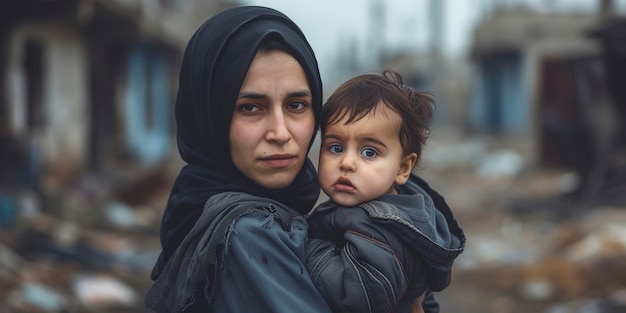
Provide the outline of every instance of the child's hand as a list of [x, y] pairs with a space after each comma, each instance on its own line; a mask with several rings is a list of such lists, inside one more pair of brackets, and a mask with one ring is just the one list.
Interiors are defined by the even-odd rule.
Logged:
[[413, 313], [424, 313], [422, 303], [424, 299], [426, 292], [424, 292], [424, 293], [414, 301], [410, 312]]

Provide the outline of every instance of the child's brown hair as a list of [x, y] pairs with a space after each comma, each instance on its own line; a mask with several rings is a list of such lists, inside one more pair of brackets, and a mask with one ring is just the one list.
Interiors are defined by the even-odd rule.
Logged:
[[404, 154], [416, 153], [418, 162], [421, 157], [422, 149], [430, 133], [429, 124], [432, 118], [434, 109], [434, 98], [429, 94], [417, 92], [412, 88], [404, 84], [402, 77], [399, 73], [389, 70], [384, 70], [382, 75], [368, 74], [357, 76], [343, 83], [329, 98], [322, 108], [321, 119], [321, 129], [323, 134], [328, 125], [332, 125], [347, 116], [346, 124], [360, 120], [377, 107], [378, 103], [382, 101], [387, 107], [399, 115], [402, 121], [400, 127], [399, 138]]

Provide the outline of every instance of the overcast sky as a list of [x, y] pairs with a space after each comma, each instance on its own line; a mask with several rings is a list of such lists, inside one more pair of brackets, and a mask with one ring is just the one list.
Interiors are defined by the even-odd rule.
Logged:
[[[429, 6], [430, 0], [243, 0], [248, 3], [274, 8], [286, 14], [300, 26], [311, 44], [317, 56], [322, 72], [330, 70], [340, 49], [347, 39], [359, 42], [366, 42], [365, 38], [371, 33], [383, 28], [384, 33], [380, 34], [381, 39], [376, 43], [390, 47], [401, 47], [425, 51], [429, 48], [431, 24]], [[471, 42], [472, 30], [477, 22], [497, 3], [508, 5], [525, 3], [539, 10], [575, 11], [595, 11], [601, 0], [434, 0], [443, 3], [443, 23], [441, 40], [442, 52], [445, 56], [459, 57], [464, 56]], [[614, 0], [617, 8], [623, 14], [626, 10], [626, 0]], [[379, 3], [381, 7], [373, 14], [372, 9], [374, 3]]]
[[[372, 4], [379, 0], [323, 0], [307, 1], [285, 0], [245, 0], [252, 4], [262, 5], [274, 8], [284, 13], [292, 19], [301, 27], [317, 53], [322, 53], [333, 50], [339, 44], [341, 40], [351, 36], [365, 38], [369, 32], [373, 31], [374, 24], [371, 18]], [[428, 34], [425, 26], [428, 22], [428, 0], [394, 0], [392, 1], [379, 1], [384, 7], [385, 34], [384, 39], [387, 44], [415, 46], [415, 47], [424, 46], [428, 39]], [[473, 1], [460, 0], [456, 9], [455, 26], [462, 27], [471, 13], [468, 4]], [[461, 45], [461, 35], [457, 30], [450, 33], [453, 38], [449, 44], [456, 48]]]
[[[295, 21], [303, 30], [317, 51], [323, 51], [332, 50], [333, 45], [337, 45], [339, 39], [348, 36], [355, 36], [364, 37], [372, 27], [370, 19], [372, 3], [379, 2], [385, 7], [385, 39], [388, 44], [399, 45], [413, 45], [424, 48], [428, 41], [428, 34], [429, 0], [303, 0], [244, 0], [249, 3], [271, 7], [283, 12]], [[561, 10], [570, 10], [589, 11], [595, 9], [600, 0], [436, 0], [444, 3], [445, 25], [444, 45], [446, 54], [453, 55], [463, 54], [468, 45], [473, 26], [490, 6], [495, 3], [513, 4], [520, 3], [526, 3], [538, 9], [545, 9], [551, 7]], [[616, 6], [623, 11], [626, 4], [626, 0], [615, 0]]]

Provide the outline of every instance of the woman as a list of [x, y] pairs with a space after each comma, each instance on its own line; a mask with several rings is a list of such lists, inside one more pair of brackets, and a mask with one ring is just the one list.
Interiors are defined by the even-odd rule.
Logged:
[[315, 170], [307, 155], [317, 128], [322, 99], [322, 88], [316, 60], [312, 50], [299, 28], [283, 14], [272, 9], [257, 7], [239, 7], [221, 12], [204, 23], [191, 38], [184, 54], [176, 103], [177, 137], [180, 155], [187, 164], [181, 171], [175, 183], [164, 214], [161, 229], [162, 252], [151, 275], [155, 282], [146, 297], [146, 305], [157, 312], [206, 311], [210, 308], [216, 312], [331, 312], [313, 285], [303, 264], [307, 225], [303, 216], [314, 205], [319, 193]]

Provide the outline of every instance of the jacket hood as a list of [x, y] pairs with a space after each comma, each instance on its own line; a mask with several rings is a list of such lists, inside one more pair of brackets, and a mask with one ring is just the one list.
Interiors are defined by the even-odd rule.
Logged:
[[[396, 197], [395, 203], [407, 216], [419, 234], [406, 237], [407, 243], [416, 248], [416, 252], [420, 254], [425, 263], [432, 269], [429, 273], [429, 283], [431, 291], [440, 291], [449, 285], [451, 277], [451, 269], [454, 261], [464, 250], [466, 238], [463, 231], [454, 217], [451, 209], [441, 195], [430, 187], [424, 180], [412, 174], [406, 184], [396, 188], [401, 197]], [[401, 196], [406, 194], [408, 197]]]

